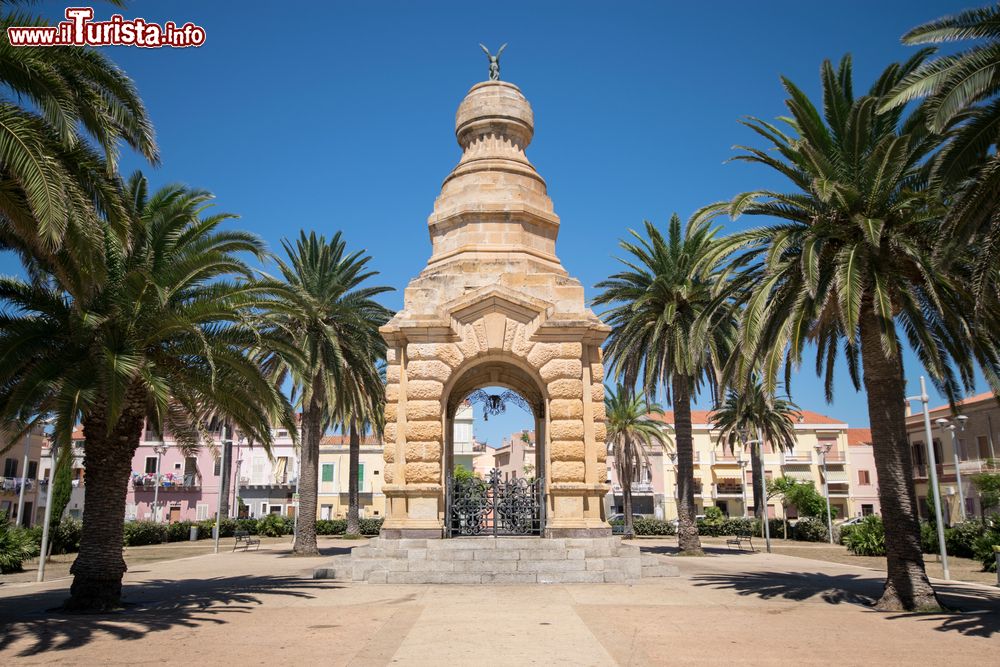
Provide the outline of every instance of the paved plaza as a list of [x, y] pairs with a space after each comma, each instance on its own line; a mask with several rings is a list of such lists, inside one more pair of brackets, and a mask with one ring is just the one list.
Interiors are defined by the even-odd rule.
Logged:
[[[1000, 642], [1000, 590], [973, 584], [937, 583], [946, 603], [962, 612], [945, 615], [884, 614], [869, 610], [864, 604], [880, 591], [881, 574], [868, 569], [789, 556], [714, 551], [704, 558], [671, 558], [681, 569], [681, 577], [647, 580], [637, 584], [493, 585], [375, 585], [311, 579], [314, 568], [347, 551], [336, 540], [326, 540], [323, 559], [293, 558], [285, 544], [269, 545], [255, 553], [227, 553], [137, 565], [126, 576], [127, 609], [115, 614], [83, 617], [50, 612], [67, 594], [69, 578], [43, 584], [7, 583], [0, 586], [0, 664], [141, 664], [185, 661], [196, 664], [270, 664], [314, 662], [322, 665], [543, 664], [551, 665], [742, 664], [906, 664], [990, 664]], [[643, 550], [670, 554], [674, 540], [642, 541]]]

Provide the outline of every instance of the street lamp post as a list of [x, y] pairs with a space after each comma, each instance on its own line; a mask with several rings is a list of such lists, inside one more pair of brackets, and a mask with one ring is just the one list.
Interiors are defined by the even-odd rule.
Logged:
[[672, 451], [667, 453], [671, 462], [674, 475], [674, 494], [673, 494], [675, 502], [675, 512], [679, 523], [679, 494], [677, 482], [677, 453]]
[[950, 573], [946, 548], [939, 490], [929, 411], [929, 396], [926, 390], [925, 378], [921, 375], [920, 380], [921, 395], [906, 398], [906, 402], [920, 401], [922, 405], [930, 483], [933, 495], [939, 550], [943, 571], [944, 579], [950, 579]]
[[[221, 516], [221, 508], [224, 501], [228, 505], [228, 499], [224, 499], [221, 492], [221, 483], [220, 483], [215, 524], [214, 537], [214, 553], [219, 553], [220, 528]], [[221, 436], [222, 446], [222, 454], [221, 469], [224, 470], [226, 465], [227, 437], [227, 426], [223, 423]], [[232, 434], [229, 428], [230, 439]]]
[[160, 523], [160, 515], [158, 503], [158, 497], [161, 480], [161, 457], [167, 450], [166, 445], [162, 443], [153, 447], [154, 451], [157, 455], [156, 471], [154, 483], [154, 498], [153, 502], [154, 522]]
[[23, 463], [16, 518], [17, 523], [26, 527], [29, 525], [24, 522], [23, 514], [25, 493], [27, 483], [27, 471], [29, 459], [29, 443], [30, 431], [24, 435], [24, 448]]
[[40, 555], [39, 556], [39, 566], [37, 574], [37, 582], [44, 582], [46, 560], [48, 548], [53, 499], [53, 489], [55, 485], [56, 463], [58, 459], [58, 441], [53, 433], [50, 445], [50, 455], [51, 461], [49, 478], [46, 493], [46, 507], [45, 511]]
[[766, 472], [763, 463], [763, 437], [758, 427], [756, 440], [747, 440], [749, 434], [749, 430], [740, 430], [739, 435], [743, 443], [743, 448], [752, 454], [752, 447], [755, 443], [761, 447], [761, 463], [760, 479], [762, 486], [762, 516], [761, 518], [767, 553], [772, 552], [769, 522], [767, 498]]
[[[950, 423], [948, 419], [940, 418], [935, 421], [942, 430], [947, 430], [950, 434], [953, 453], [953, 459], [955, 468], [956, 484], [958, 489], [959, 501], [959, 515], [963, 523], [966, 519], [965, 498], [960, 468], [960, 460], [958, 448], [958, 442], [956, 438], [956, 428], [954, 424]], [[969, 417], [963, 415], [956, 418], [960, 424], [961, 430], [965, 431], [965, 423]]]
[[742, 499], [744, 512], [743, 513], [745, 519], [749, 516], [749, 510], [747, 502], [746, 483], [745, 469], [746, 469], [747, 462], [743, 457], [742, 448], [739, 454], [738, 463], [740, 467], [741, 475], [740, 479], [741, 483]]
[[832, 446], [830, 443], [824, 445], [816, 444], [815, 449], [820, 458], [822, 468], [824, 485], [824, 494], [826, 502], [827, 512], [827, 518], [829, 542], [832, 546], [833, 542], [832, 518], [826, 457]]

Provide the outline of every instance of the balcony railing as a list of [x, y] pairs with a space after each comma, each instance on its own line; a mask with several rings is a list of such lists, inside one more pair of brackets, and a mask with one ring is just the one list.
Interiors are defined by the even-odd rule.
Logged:
[[781, 461], [782, 465], [808, 465], [812, 464], [813, 460], [812, 452], [784, 452], [781, 456]]
[[4, 491], [11, 491], [19, 493], [23, 482], [25, 486], [25, 489], [29, 491], [33, 489], [35, 485], [35, 481], [31, 479], [23, 479], [19, 477], [4, 477], [0, 483], [0, 488]]
[[739, 459], [736, 455], [732, 454], [712, 451], [712, 464], [717, 465], [739, 465]]
[[743, 491], [739, 486], [731, 485], [714, 485], [712, 496], [713, 498], [728, 497], [734, 497], [741, 498], [743, 495]]
[[[159, 487], [164, 490], [193, 490], [200, 489], [202, 485], [199, 479], [194, 475], [186, 475], [182, 477], [178, 476], [161, 476], [159, 483]], [[154, 475], [145, 475], [133, 474], [132, 483], [135, 490], [154, 490], [157, 486], [157, 481]]]
[[[633, 494], [640, 493], [653, 493], [653, 485], [648, 482], [633, 482], [631, 486], [631, 490]], [[622, 493], [622, 488], [620, 484], [616, 483], [612, 485], [613, 492], [617, 494]]]

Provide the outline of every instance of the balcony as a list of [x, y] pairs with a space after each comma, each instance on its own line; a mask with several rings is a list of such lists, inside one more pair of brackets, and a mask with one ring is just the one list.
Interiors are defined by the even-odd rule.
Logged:
[[729, 484], [714, 484], [712, 491], [712, 498], [743, 498], [743, 490], [739, 485]]
[[739, 466], [739, 459], [735, 454], [725, 453], [713, 451], [711, 457], [711, 461], [713, 465], [728, 466]]
[[8, 492], [20, 493], [22, 482], [24, 483], [26, 491], [32, 490], [35, 486], [35, 481], [30, 479], [25, 479], [18, 477], [4, 477], [0, 483], [0, 490]]
[[176, 475], [169, 473], [160, 476], [159, 484], [157, 484], [156, 476], [152, 474], [145, 474], [133, 473], [132, 482], [133, 487], [136, 492], [143, 491], [151, 491], [155, 490], [157, 486], [164, 491], [195, 491], [200, 490], [202, 485], [199, 479], [194, 475]]
[[813, 456], [812, 452], [805, 451], [807, 452], [784, 452], [781, 456], [781, 465], [786, 466], [790, 466], [811, 465], [813, 462]]
[[[632, 482], [631, 489], [632, 494], [649, 494], [654, 492], [653, 485], [648, 482]], [[612, 485], [613, 492], [616, 494], [622, 494], [622, 488], [620, 484], [616, 483]]]

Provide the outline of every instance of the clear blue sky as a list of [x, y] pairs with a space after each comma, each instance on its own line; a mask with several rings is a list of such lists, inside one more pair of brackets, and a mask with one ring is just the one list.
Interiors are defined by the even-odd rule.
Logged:
[[[305, 227], [329, 234], [342, 229], [350, 244], [372, 253], [383, 282], [398, 289], [385, 303], [399, 309], [405, 283], [423, 267], [431, 251], [425, 222], [442, 181], [460, 157], [453, 131], [455, 109], [470, 86], [487, 77], [487, 62], [478, 45], [510, 43], [502, 58], [502, 77], [520, 86], [534, 107], [537, 134], [527, 153], [546, 181], [562, 223], [557, 250], [565, 266], [594, 294], [592, 285], [615, 270], [616, 241], [646, 218], [663, 225], [674, 210], [684, 217], [705, 204], [748, 189], [786, 185], [761, 168], [726, 162], [734, 144], [755, 142], [754, 135], [736, 122], [743, 114], [771, 118], [784, 112], [781, 73], [817, 97], [820, 62], [850, 53], [854, 56], [856, 90], [866, 89], [886, 64], [912, 54], [898, 39], [911, 26], [970, 6], [964, 2], [911, 0], [841, 0], [834, 3], [719, 0], [715, 2], [303, 2], [135, 0], [123, 13], [157, 21], [193, 22], [207, 29], [206, 45], [190, 50], [113, 48], [108, 53], [134, 78], [155, 122], [163, 166], [146, 170], [154, 184], [178, 181], [214, 191], [221, 209], [241, 214], [240, 225], [261, 235], [275, 249], [280, 239]], [[865, 402], [841, 371], [833, 405], [827, 405], [810, 363], [794, 377], [793, 398], [802, 406], [863, 426], [869, 424]], [[477, 435], [497, 445], [501, 436], [528, 424], [514, 407], [505, 418], [477, 424]], [[66, 3], [43, 2], [33, 9], [58, 20]], [[915, 394], [920, 370], [912, 356], [907, 365], [910, 392]], [[117, 11], [97, 1], [97, 19]], [[142, 166], [130, 155], [123, 160], [123, 171]], [[0, 270], [15, 271], [13, 259], [4, 257]]]

